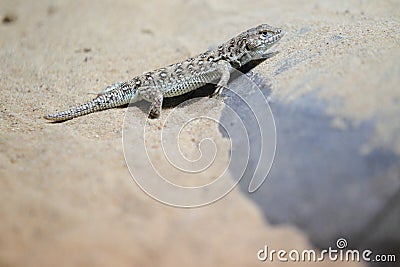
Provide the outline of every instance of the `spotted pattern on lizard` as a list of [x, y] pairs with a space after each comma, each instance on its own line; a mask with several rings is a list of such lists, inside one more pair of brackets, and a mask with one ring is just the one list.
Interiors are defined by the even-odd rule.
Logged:
[[215, 80], [218, 80], [216, 89], [212, 96], [219, 96], [224, 88], [226, 88], [230, 77], [230, 68], [238, 68], [252, 60], [260, 59], [266, 56], [266, 51], [283, 37], [284, 33], [281, 29], [264, 24], [262, 24], [240, 34], [219, 46], [214, 50], [205, 52], [195, 57], [191, 58], [179, 63], [172, 64], [166, 67], [147, 72], [128, 81], [116, 83], [107, 87], [94, 98], [86, 103], [64, 111], [44, 116], [45, 119], [52, 121], [64, 121], [98, 111], [132, 103], [140, 100], [144, 100], [151, 103], [150, 112], [149, 117], [156, 118], [160, 116], [163, 99], [165, 98], [177, 96], [187, 93]]

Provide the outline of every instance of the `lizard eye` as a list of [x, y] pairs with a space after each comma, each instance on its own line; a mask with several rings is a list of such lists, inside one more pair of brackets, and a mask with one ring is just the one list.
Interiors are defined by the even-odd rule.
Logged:
[[260, 36], [262, 39], [267, 39], [271, 36], [270, 32], [262, 32]]

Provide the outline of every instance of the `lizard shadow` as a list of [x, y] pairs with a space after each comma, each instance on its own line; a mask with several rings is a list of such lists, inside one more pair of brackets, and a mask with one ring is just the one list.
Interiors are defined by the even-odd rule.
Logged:
[[[172, 97], [164, 99], [162, 107], [167, 109], [176, 107], [189, 99], [193, 99], [202, 97], [211, 96], [215, 89], [215, 85], [217, 82], [213, 83], [209, 83], [197, 89], [179, 96]], [[265, 61], [265, 60], [274, 56], [280, 52], [272, 52], [267, 54], [261, 59], [251, 61], [237, 69], [240, 73], [245, 74], [249, 72], [257, 66]], [[150, 103], [145, 101], [141, 101], [133, 104], [127, 104], [118, 108], [125, 108], [129, 106], [134, 106], [140, 109], [143, 112], [148, 114]], [[238, 72], [231, 73], [231, 81], [236, 79], [242, 74], [238, 74]], [[199, 101], [199, 99], [193, 101]]]

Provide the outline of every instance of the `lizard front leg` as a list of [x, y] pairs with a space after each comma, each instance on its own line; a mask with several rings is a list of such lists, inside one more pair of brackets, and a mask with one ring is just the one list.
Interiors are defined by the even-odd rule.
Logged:
[[221, 94], [223, 89], [226, 88], [227, 88], [228, 82], [230, 78], [230, 72], [231, 64], [228, 62], [224, 60], [220, 60], [217, 64], [217, 71], [220, 73], [221, 77], [216, 87], [216, 89], [212, 95], [210, 96], [213, 97], [219, 97]]
[[151, 102], [149, 117], [152, 118], [157, 118], [160, 116], [161, 112], [163, 99], [163, 95], [160, 89], [156, 87], [152, 86], [145, 86], [147, 87], [142, 87], [139, 89], [139, 93], [146, 101]]

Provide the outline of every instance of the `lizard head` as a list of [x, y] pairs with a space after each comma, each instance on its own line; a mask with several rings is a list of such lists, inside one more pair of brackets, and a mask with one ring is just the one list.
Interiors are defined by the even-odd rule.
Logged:
[[245, 42], [245, 46], [246, 52], [250, 55], [252, 59], [260, 58], [266, 51], [281, 39], [284, 35], [284, 31], [278, 28], [273, 27], [266, 24], [262, 24], [258, 26], [247, 31], [243, 33]]

